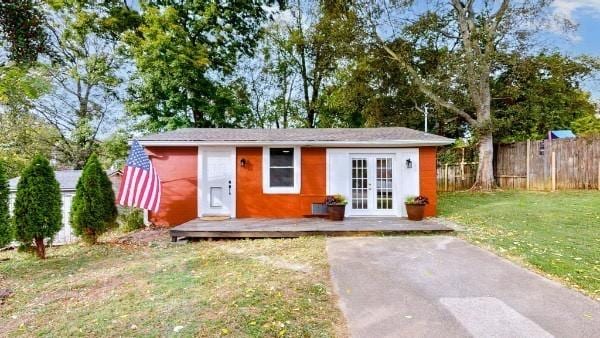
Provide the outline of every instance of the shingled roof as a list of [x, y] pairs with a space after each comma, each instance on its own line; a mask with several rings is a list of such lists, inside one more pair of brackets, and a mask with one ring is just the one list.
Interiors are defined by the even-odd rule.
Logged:
[[242, 129], [220, 128], [187, 128], [144, 136], [139, 139], [142, 144], [146, 145], [176, 143], [185, 143], [200, 144], [204, 143], [217, 144], [259, 144], [282, 143], [305, 144], [375, 144], [398, 145], [441, 145], [452, 144], [454, 140], [436, 135], [401, 127], [385, 127], [383, 128], [321, 128], [313, 129], [307, 128], [285, 129]]
[[[83, 171], [81, 170], [59, 170], [54, 172], [56, 180], [59, 184], [61, 191], [75, 191], [77, 183]], [[20, 177], [15, 177], [8, 181], [9, 185], [9, 189], [12, 193], [17, 190], [17, 186], [20, 179]], [[121, 175], [121, 170], [115, 171], [107, 171], [107, 175], [111, 176], [117, 174]]]
[[[55, 171], [55, 177], [59, 184], [61, 191], [75, 191], [77, 183], [82, 173], [82, 170], [63, 170], [61, 171]], [[9, 190], [16, 191], [17, 187], [20, 177], [16, 177], [9, 180]]]

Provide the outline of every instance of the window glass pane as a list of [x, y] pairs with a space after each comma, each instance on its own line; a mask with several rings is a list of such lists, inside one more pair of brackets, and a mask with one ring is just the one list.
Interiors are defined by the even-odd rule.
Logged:
[[376, 163], [377, 170], [376, 179], [376, 187], [377, 209], [393, 209], [393, 202], [392, 165], [392, 158], [377, 158]]
[[352, 209], [367, 209], [368, 207], [367, 185], [368, 181], [367, 172], [367, 159], [357, 159], [353, 158], [352, 161]]
[[294, 171], [293, 168], [270, 168], [270, 187], [294, 187], [294, 180], [293, 175]]
[[270, 148], [270, 167], [293, 167], [294, 152], [294, 148]]

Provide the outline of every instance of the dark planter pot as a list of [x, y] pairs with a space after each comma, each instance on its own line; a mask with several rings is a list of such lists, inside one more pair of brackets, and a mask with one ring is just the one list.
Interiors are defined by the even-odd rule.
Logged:
[[328, 217], [330, 220], [337, 221], [341, 221], [344, 219], [345, 209], [346, 205], [328, 205], [327, 209], [328, 211]]
[[424, 217], [424, 213], [425, 205], [423, 204], [407, 204], [405, 203], [406, 208], [408, 217], [409, 220], [416, 221], [421, 221]]

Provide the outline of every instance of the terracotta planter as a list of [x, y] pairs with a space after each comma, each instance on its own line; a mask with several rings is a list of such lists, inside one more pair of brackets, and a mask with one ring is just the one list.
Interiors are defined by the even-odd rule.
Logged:
[[328, 217], [330, 220], [337, 221], [341, 221], [344, 219], [345, 209], [346, 205], [328, 205], [327, 209], [328, 211]]
[[407, 204], [405, 203], [406, 208], [408, 217], [409, 220], [416, 221], [420, 221], [424, 218], [424, 214], [425, 204]]

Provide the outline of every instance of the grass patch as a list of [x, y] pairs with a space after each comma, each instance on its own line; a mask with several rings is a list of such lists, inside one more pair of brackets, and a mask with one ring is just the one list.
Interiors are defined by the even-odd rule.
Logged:
[[515, 258], [565, 282], [572, 287], [579, 289], [595, 298], [600, 300], [600, 192], [590, 191], [567, 191], [563, 192], [514, 192], [472, 193], [466, 192], [442, 194], [438, 205], [440, 215], [464, 225], [466, 230], [458, 235], [477, 244], [482, 244], [503, 255]]
[[0, 253], [0, 258], [11, 258], [0, 263], [0, 288], [10, 288], [14, 293], [0, 309], [0, 332], [9, 336], [49, 335], [54, 336], [220, 336], [321, 337], [342, 336], [346, 334], [341, 313], [336, 307], [329, 278], [324, 239], [313, 237], [294, 239], [223, 241], [176, 245], [166, 244], [143, 246], [105, 244], [91, 247], [74, 245], [50, 249], [47, 261], [40, 261], [26, 254], [11, 252]]

